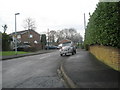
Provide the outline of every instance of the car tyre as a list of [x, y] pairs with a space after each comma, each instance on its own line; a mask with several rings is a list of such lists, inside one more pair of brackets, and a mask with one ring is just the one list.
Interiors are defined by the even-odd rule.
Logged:
[[76, 55], [76, 50], [75, 53]]
[[60, 56], [63, 56], [63, 54], [60, 54]]
[[74, 55], [74, 52], [72, 52], [72, 55]]

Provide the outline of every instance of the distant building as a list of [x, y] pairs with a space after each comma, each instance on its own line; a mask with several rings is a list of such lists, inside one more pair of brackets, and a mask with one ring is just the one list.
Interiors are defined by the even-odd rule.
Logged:
[[40, 47], [40, 34], [33, 30], [26, 30], [22, 31], [18, 31], [17, 33], [17, 36], [15, 34], [15, 32], [11, 33], [10, 36], [12, 36], [13, 40], [13, 43], [12, 41], [13, 44], [13, 48], [14, 46], [15, 40], [16, 38], [17, 37], [17, 43], [19, 44], [26, 45], [30, 45], [32, 47]]

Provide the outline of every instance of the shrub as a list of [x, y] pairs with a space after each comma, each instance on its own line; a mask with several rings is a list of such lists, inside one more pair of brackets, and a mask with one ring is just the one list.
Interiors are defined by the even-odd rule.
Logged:
[[99, 45], [110, 46], [118, 48], [120, 48], [120, 18], [119, 13], [120, 9], [119, 5], [120, 7], [120, 2], [99, 2], [96, 9], [90, 17], [85, 33], [85, 43], [84, 41], [85, 46], [88, 45], [92, 45], [97, 44]]
[[10, 43], [12, 40], [12, 38], [8, 35], [6, 33], [2, 33], [2, 49], [3, 51], [7, 51], [10, 50]]

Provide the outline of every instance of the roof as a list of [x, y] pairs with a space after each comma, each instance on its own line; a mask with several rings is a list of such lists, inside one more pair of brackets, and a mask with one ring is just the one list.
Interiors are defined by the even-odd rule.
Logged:
[[70, 42], [72, 40], [66, 39], [62, 40], [58, 42], [61, 43]]
[[[32, 31], [40, 35], [39, 33], [38, 33], [34, 30], [24, 30], [22, 31], [17, 31], [17, 34], [24, 34], [28, 32], [28, 31]], [[10, 34], [8, 35], [14, 35], [16, 33], [14, 32]]]

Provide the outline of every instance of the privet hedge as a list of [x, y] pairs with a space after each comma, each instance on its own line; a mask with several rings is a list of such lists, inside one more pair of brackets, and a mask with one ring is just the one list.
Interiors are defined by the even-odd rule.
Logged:
[[96, 9], [90, 17], [88, 24], [86, 28], [85, 35], [85, 43], [84, 41], [85, 46], [87, 46], [97, 44], [106, 46], [110, 46], [120, 48], [120, 11], [119, 13], [120, 9], [120, 2], [99, 2]]

